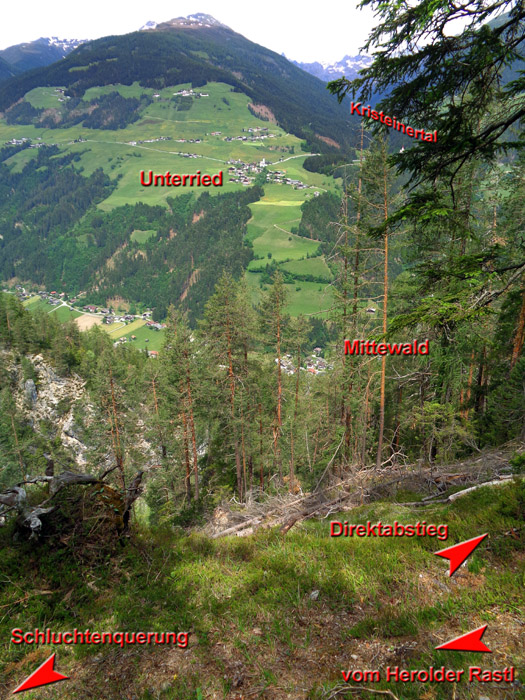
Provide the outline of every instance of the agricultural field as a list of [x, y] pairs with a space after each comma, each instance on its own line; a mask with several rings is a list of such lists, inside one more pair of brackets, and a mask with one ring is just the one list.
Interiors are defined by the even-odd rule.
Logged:
[[47, 313], [52, 311], [57, 308], [48, 303], [45, 299], [41, 299], [39, 296], [35, 296], [22, 303], [29, 311], [34, 312], [43, 312]]
[[23, 306], [27, 308], [28, 307], [33, 305], [41, 299], [38, 295], [35, 295], [25, 300], [22, 303]]
[[[76, 318], [80, 330], [88, 330], [95, 325], [99, 325], [115, 341], [122, 337], [126, 336], [129, 342], [133, 342], [135, 347], [142, 350], [161, 350], [164, 341], [165, 331], [145, 326], [147, 322], [142, 319], [137, 319], [128, 324], [121, 322], [117, 322], [107, 325], [102, 323], [102, 316], [84, 313], [70, 308], [64, 305], [55, 307], [36, 295], [22, 302], [27, 309], [35, 313], [41, 312], [54, 314], [62, 323]], [[136, 336], [135, 340], [131, 341], [132, 334]], [[148, 232], [138, 232], [143, 234]]]
[[299, 260], [309, 255], [315, 255], [319, 246], [318, 242], [286, 232], [276, 227], [266, 229], [262, 235], [253, 240], [253, 250], [255, 255], [259, 256], [262, 260], [252, 260], [248, 269], [258, 269], [264, 266], [269, 259], [273, 259], [279, 262], [290, 260]]
[[[103, 325], [102, 327], [111, 337], [115, 341], [123, 337], [127, 337], [128, 341], [133, 343], [134, 347], [144, 350], [145, 349], [159, 351], [163, 344], [165, 331], [146, 326], [146, 321], [141, 319], [137, 319], [126, 325], [121, 323], [116, 323], [109, 325]], [[136, 336], [134, 340], [130, 339], [132, 335]]]

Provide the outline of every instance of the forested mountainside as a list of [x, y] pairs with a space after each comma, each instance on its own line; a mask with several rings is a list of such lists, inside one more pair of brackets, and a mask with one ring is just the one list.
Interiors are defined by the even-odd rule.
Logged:
[[0, 57], [0, 81], [6, 80], [16, 75], [18, 71], [14, 68], [11, 64]]
[[[165, 319], [169, 303], [180, 300], [194, 272], [189, 303], [192, 319], [201, 315], [204, 303], [212, 292], [220, 269], [228, 269], [238, 279], [254, 254], [243, 240], [251, 213], [246, 204], [259, 200], [262, 192], [260, 187], [214, 197], [205, 192], [198, 197], [190, 194], [168, 200], [170, 209], [139, 204], [122, 206], [106, 214], [92, 209], [86, 214], [90, 205], [106, 197], [116, 185], [99, 169], [87, 178], [75, 171], [74, 162], [80, 157], [71, 155], [60, 156], [57, 147], [39, 148], [36, 163], [32, 162], [15, 175], [3, 164], [2, 177], [3, 196], [0, 209], [4, 230], [1, 246], [4, 252], [0, 266], [0, 274], [6, 279], [17, 276], [49, 288], [64, 287], [73, 295], [86, 288], [92, 290], [86, 301], [105, 306], [106, 299], [118, 296], [156, 308], [156, 318]], [[147, 241], [137, 244], [130, 237], [134, 230], [151, 230], [154, 235]], [[11, 156], [16, 147], [5, 147], [0, 157]]]

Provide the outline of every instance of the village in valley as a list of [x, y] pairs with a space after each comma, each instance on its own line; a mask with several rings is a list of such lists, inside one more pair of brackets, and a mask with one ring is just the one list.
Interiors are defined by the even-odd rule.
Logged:
[[[136, 314], [116, 312], [112, 309], [91, 304], [83, 305], [81, 299], [85, 296], [85, 292], [80, 292], [75, 296], [69, 299], [66, 292], [40, 290], [35, 292], [28, 291], [23, 285], [15, 285], [14, 292], [27, 309], [44, 311], [47, 305], [47, 313], [51, 313], [60, 308], [71, 311], [70, 319], [77, 319], [86, 316], [96, 320], [93, 324], [85, 326], [77, 322], [81, 329], [86, 329], [94, 325], [100, 325], [112, 335], [119, 333], [113, 343], [114, 348], [129, 343], [134, 343], [142, 350], [146, 351], [148, 356], [154, 359], [159, 357], [159, 348], [162, 344], [167, 324], [152, 320], [152, 311], [148, 309], [142, 313]], [[299, 370], [314, 375], [323, 374], [333, 369], [333, 365], [326, 361], [323, 357], [323, 348], [315, 347], [311, 353], [304, 358]], [[137, 334], [139, 329], [143, 329], [142, 333], [151, 331], [151, 335], [159, 332], [160, 345], [155, 342], [155, 350], [147, 346], [139, 347]], [[297, 368], [293, 356], [288, 353], [281, 357], [280, 365], [283, 373], [289, 376], [296, 374]], [[150, 337], [142, 338], [144, 343], [150, 343]], [[10, 289], [4, 287], [3, 292], [12, 293]], [[35, 302], [42, 302], [36, 308]], [[280, 361], [275, 357], [275, 364]]]
[[[298, 369], [315, 375], [324, 373], [333, 369], [333, 365], [329, 364], [322, 356], [323, 350], [319, 347], [315, 347], [311, 354], [305, 357], [302, 365]], [[289, 353], [282, 357], [280, 362], [282, 371], [288, 376], [296, 374], [297, 368], [294, 362], [293, 356]], [[277, 365], [279, 362], [278, 358], [274, 358]]]
[[[158, 322], [152, 319], [152, 311], [148, 309], [141, 313], [133, 314], [90, 304], [83, 305], [82, 299], [87, 293], [81, 292], [70, 298], [66, 292], [48, 291], [41, 289], [37, 291], [28, 291], [23, 285], [16, 285], [14, 289], [16, 295], [27, 309], [34, 311], [40, 311], [48, 313], [57, 313], [61, 321], [74, 320], [81, 330], [87, 330], [94, 325], [100, 325], [114, 340], [113, 345], [116, 347], [129, 342], [134, 343], [138, 348], [147, 352], [148, 356], [155, 358], [159, 356], [159, 349], [163, 343], [166, 324]], [[5, 288], [3, 292], [12, 292], [12, 290]]]

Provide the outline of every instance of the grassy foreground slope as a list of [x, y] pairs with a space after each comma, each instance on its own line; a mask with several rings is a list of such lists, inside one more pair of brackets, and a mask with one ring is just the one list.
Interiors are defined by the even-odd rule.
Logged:
[[[384, 671], [386, 665], [409, 669], [482, 667], [488, 669], [523, 668], [522, 621], [525, 570], [523, 520], [525, 508], [524, 481], [497, 488], [485, 487], [451, 504], [413, 510], [391, 503], [375, 503], [332, 517], [336, 520], [413, 523], [419, 520], [449, 526], [448, 542], [430, 538], [329, 538], [329, 520], [307, 522], [293, 528], [284, 538], [276, 528], [248, 537], [213, 540], [194, 532], [190, 536], [167, 529], [152, 531], [141, 522], [125, 548], [92, 545], [82, 550], [77, 541], [64, 539], [61, 546], [12, 544], [9, 530], [0, 530], [0, 558], [4, 580], [0, 595], [0, 687], [3, 698], [55, 650], [58, 669], [71, 680], [26, 694], [28, 700], [93, 698], [151, 700], [235, 699], [250, 698], [321, 700], [332, 696], [330, 689], [342, 683], [342, 670], [363, 669]], [[19, 647], [9, 643], [11, 629], [37, 627], [56, 630], [129, 631], [188, 631], [191, 637], [187, 650], [161, 646], [130, 646], [124, 649], [99, 646]], [[388, 689], [404, 700], [464, 700], [486, 696], [494, 699], [523, 697], [522, 685], [483, 683], [387, 683], [383, 681], [358, 684], [375, 690]], [[485, 532], [491, 534], [452, 579], [447, 577], [448, 563], [432, 553]], [[436, 652], [433, 647], [484, 624], [489, 624], [483, 641], [493, 650], [493, 654]], [[338, 698], [369, 698], [369, 691], [337, 694]]]

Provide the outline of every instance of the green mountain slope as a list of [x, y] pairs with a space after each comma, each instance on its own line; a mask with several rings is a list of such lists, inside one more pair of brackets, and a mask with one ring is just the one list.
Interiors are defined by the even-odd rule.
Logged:
[[[189, 83], [157, 91], [134, 84], [89, 88], [82, 99], [66, 101], [63, 88], [34, 88], [0, 122], [0, 140], [7, 144], [1, 151], [4, 194], [1, 204], [0, 275], [3, 280], [17, 280], [73, 295], [86, 290], [90, 302], [106, 307], [116, 299], [153, 308], [159, 321], [170, 303], [183, 303], [198, 317], [223, 265], [238, 277], [251, 260], [260, 272], [249, 273], [248, 280], [254, 302], [269, 278], [264, 274], [267, 263], [277, 261], [286, 274], [290, 312], [321, 312], [331, 304], [323, 283], [330, 279], [318, 241], [310, 229], [294, 235], [303, 215], [302, 203], [311, 202], [309, 210], [324, 202], [323, 191], [338, 188], [331, 177], [307, 171], [301, 166], [308, 155], [301, 151], [299, 139], [277, 126], [254, 116], [249, 110], [250, 98], [225, 83], [210, 83], [186, 97], [176, 94], [189, 89]], [[140, 181], [140, 172], [223, 174], [223, 187], [213, 189], [207, 199], [203, 187], [143, 187]], [[257, 179], [264, 187], [264, 194], [249, 195]], [[135, 231], [152, 232], [146, 240], [136, 239]], [[312, 255], [318, 255], [319, 275], [313, 267]], [[284, 267], [289, 260], [297, 261], [291, 270]], [[82, 194], [82, 206], [75, 206], [75, 198]], [[242, 200], [249, 209], [237, 210]], [[83, 110], [80, 123], [72, 123]]]
[[61, 61], [50, 66], [30, 71], [19, 77], [10, 80], [0, 87], [0, 110], [6, 110], [30, 90], [38, 86], [64, 86], [71, 97], [82, 97], [88, 88], [118, 83], [130, 85], [136, 80], [143, 87], [158, 89], [190, 81], [195, 88], [211, 81], [223, 82], [248, 95], [254, 104], [264, 106], [263, 114], [274, 119], [287, 131], [327, 149], [350, 146], [352, 139], [349, 123], [334, 97], [327, 93], [324, 83], [296, 67], [283, 57], [248, 40], [224, 26], [183, 26], [166, 22], [153, 31], [137, 32], [122, 36], [111, 36], [83, 44]]

